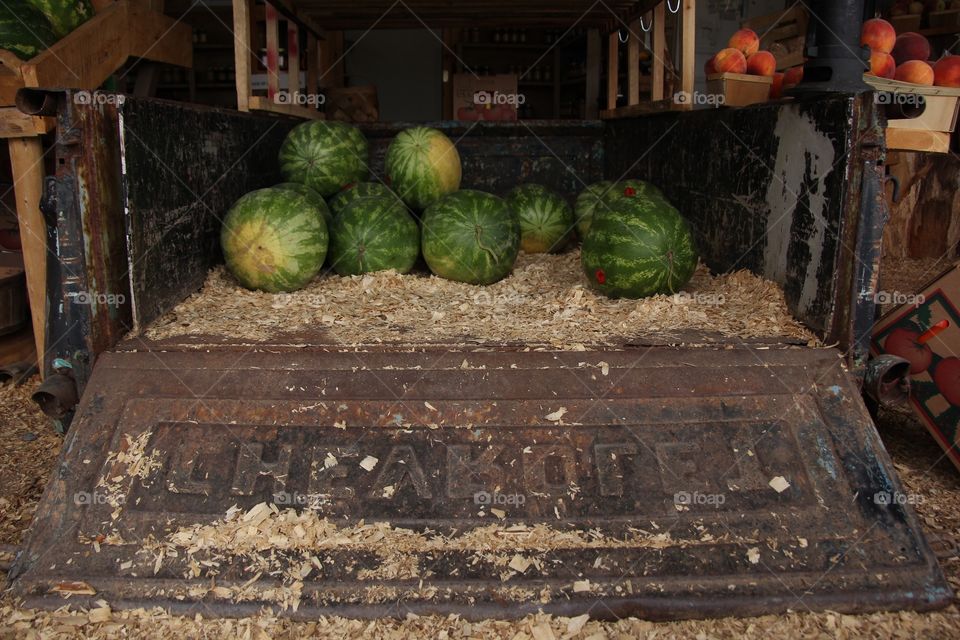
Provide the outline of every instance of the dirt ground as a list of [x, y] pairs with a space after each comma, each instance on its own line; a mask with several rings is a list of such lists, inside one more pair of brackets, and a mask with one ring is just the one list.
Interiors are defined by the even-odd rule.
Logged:
[[[110, 611], [105, 605], [89, 611], [65, 608], [52, 613], [22, 609], [8, 593], [0, 594], [0, 638], [305, 638], [501, 638], [511, 640], [583, 639], [672, 638], [757, 638], [960, 638], [960, 613], [956, 599], [950, 607], [933, 613], [895, 612], [857, 616], [800, 611], [778, 616], [664, 623], [627, 619], [614, 623], [601, 623], [579, 618], [532, 616], [516, 621], [490, 620], [470, 623], [455, 617], [432, 617], [371, 621], [327, 618], [308, 623], [293, 623], [266, 612], [259, 616], [238, 620], [171, 617], [159, 610]], [[28, 399], [38, 381], [34, 380], [21, 387], [0, 386], [0, 568], [7, 568], [35, 509], [62, 442]], [[960, 475], [907, 409], [882, 413], [878, 428], [908, 491], [917, 495], [916, 509], [931, 542], [941, 555], [941, 565], [954, 589], [960, 591], [960, 557], [956, 554], [960, 538]]]

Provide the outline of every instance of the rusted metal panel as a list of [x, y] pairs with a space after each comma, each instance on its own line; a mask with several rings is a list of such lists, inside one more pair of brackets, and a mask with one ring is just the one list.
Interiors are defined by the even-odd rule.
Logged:
[[691, 222], [698, 245], [710, 268], [723, 271], [747, 268], [781, 284], [793, 314], [828, 341], [866, 356], [857, 333], [873, 310], [855, 299], [862, 285], [873, 280], [877, 264], [873, 251], [882, 231], [883, 209], [862, 202], [866, 182], [877, 180], [883, 144], [877, 141], [880, 129], [870, 96], [831, 94], [807, 98], [791, 103], [774, 103], [741, 109], [666, 113], [629, 120], [608, 122], [605, 153], [606, 178], [639, 177], [656, 183]]
[[[175, 611], [238, 615], [272, 604], [307, 553], [319, 559], [298, 576], [296, 616], [376, 616], [457, 612], [468, 617], [523, 615], [529, 612], [675, 618], [778, 612], [803, 607], [854, 612], [901, 607], [923, 609], [946, 605], [952, 598], [867, 413], [835, 350], [730, 345], [710, 348], [640, 348], [578, 352], [416, 349], [265, 348], [110, 352], [101, 357], [14, 572], [14, 589], [30, 605], [53, 607], [64, 603], [51, 589], [67, 581], [83, 581], [97, 594], [70, 600], [76, 604], [103, 598], [115, 607], [160, 605]], [[261, 503], [329, 519], [343, 532], [363, 523], [383, 522], [412, 531], [418, 543], [399, 547], [388, 538], [368, 545], [325, 541], [308, 549], [277, 549], [273, 539], [252, 556], [228, 549], [191, 553], [183, 542], [158, 560], [145, 541], [165, 541], [184, 527], [216, 522], [233, 504], [246, 511]], [[496, 549], [476, 536], [482, 527], [539, 524], [568, 537], [564, 544], [529, 545], [510, 532], [495, 534]], [[520, 573], [506, 566], [517, 555], [538, 561]], [[242, 602], [230, 595], [243, 584], [250, 588]], [[391, 575], [388, 565], [413, 568]], [[372, 467], [359, 464], [369, 455], [378, 460]]]
[[134, 325], [138, 331], [201, 287], [209, 268], [221, 261], [219, 233], [223, 217], [237, 199], [249, 191], [281, 182], [277, 153], [286, 133], [299, 122], [295, 119], [266, 117], [151, 99], [128, 99], [120, 106], [125, 205], [127, 210], [128, 250]]
[[546, 185], [565, 195], [572, 201], [586, 185], [603, 179], [603, 124], [598, 121], [543, 121], [462, 123], [445, 121], [434, 123], [392, 123], [360, 125], [370, 143], [371, 154], [370, 163], [372, 179], [385, 181], [384, 158], [388, 146], [395, 135], [407, 127], [428, 126], [440, 129], [455, 143], [462, 162], [463, 188], [477, 189], [503, 195], [518, 184], [532, 182]]

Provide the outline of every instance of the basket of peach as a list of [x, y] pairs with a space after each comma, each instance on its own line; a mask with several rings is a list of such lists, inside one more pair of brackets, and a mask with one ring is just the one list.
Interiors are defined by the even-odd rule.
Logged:
[[744, 106], [757, 103], [765, 102], [772, 97], [779, 97], [784, 86], [784, 74], [777, 72], [777, 60], [772, 52], [760, 50], [760, 38], [753, 29], [743, 28], [734, 33], [730, 39], [727, 47], [716, 53], [705, 65], [708, 93], [723, 96], [722, 103], [727, 106]]

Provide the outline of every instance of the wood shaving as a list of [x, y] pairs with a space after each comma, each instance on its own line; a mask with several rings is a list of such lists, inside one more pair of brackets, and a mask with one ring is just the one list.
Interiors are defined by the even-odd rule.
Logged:
[[609, 345], [644, 336], [665, 339], [693, 331], [739, 338], [788, 338], [810, 343], [814, 337], [789, 314], [781, 288], [746, 271], [713, 277], [701, 264], [685, 292], [674, 296], [661, 295], [639, 300], [611, 300], [589, 289], [581, 271], [578, 249], [560, 255], [520, 255], [512, 275], [490, 286], [467, 285], [428, 275], [387, 272], [350, 277], [324, 275], [300, 291], [290, 294], [273, 294], [244, 290], [222, 266], [212, 270], [203, 288], [149, 327], [145, 337], [157, 340], [180, 336], [226, 336], [232, 339], [263, 341], [289, 339], [307, 333], [310, 339], [344, 345], [392, 343], [486, 342], [535, 344], [570, 350], [584, 350], [586, 344]]

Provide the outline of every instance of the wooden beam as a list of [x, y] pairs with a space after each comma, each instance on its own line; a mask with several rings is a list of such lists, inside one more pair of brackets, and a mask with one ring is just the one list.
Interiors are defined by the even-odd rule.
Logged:
[[39, 137], [10, 138], [8, 142], [17, 208], [17, 212], [28, 293], [39, 369], [42, 376], [46, 338], [47, 302], [47, 261], [49, 249], [47, 245], [47, 226], [39, 207], [43, 184], [44, 169], [42, 144]]
[[[695, 64], [696, 56], [695, 44], [696, 36], [696, 0], [684, 0], [682, 15], [681, 74], [681, 90], [688, 95], [693, 95], [695, 84], [695, 78], [696, 68]], [[688, 100], [681, 108], [692, 109], [692, 100]]]
[[233, 12], [234, 55], [237, 96], [237, 107], [239, 111], [249, 111], [249, 98], [251, 94], [251, 60], [250, 41], [250, 5], [253, 0], [232, 0]]
[[306, 68], [305, 72], [306, 78], [306, 90], [309, 96], [316, 96], [318, 92], [319, 49], [319, 44], [316, 37], [312, 33], [308, 32], [307, 37], [307, 49]]
[[653, 102], [645, 102], [601, 111], [600, 118], [605, 120], [609, 119], [628, 118], [668, 111], [674, 109], [674, 101], [672, 99]]
[[662, 2], [654, 7], [653, 26], [652, 77], [652, 85], [651, 98], [654, 102], [663, 100], [664, 96], [665, 65], [666, 49], [665, 24], [665, 4]]
[[279, 32], [277, 12], [274, 6], [268, 2], [265, 6], [266, 30], [266, 66], [267, 88], [267, 96], [271, 101], [275, 98], [279, 89]]
[[617, 30], [608, 35], [607, 85], [607, 109], [615, 109], [617, 105], [617, 101], [619, 68], [619, 34]]
[[601, 41], [598, 29], [590, 29], [587, 34], [586, 74], [585, 83], [585, 119], [597, 119], [599, 114], [598, 102], [600, 89], [601, 52]]
[[634, 105], [640, 102], [640, 40], [643, 32], [641, 28], [639, 20], [633, 20], [629, 26], [629, 36], [627, 52], [628, 98], [627, 101], [628, 105]]
[[0, 112], [0, 138], [17, 138], [34, 136], [49, 132], [55, 128], [55, 117], [38, 117], [25, 114], [15, 107], [1, 107]]
[[190, 26], [126, 0], [119, 1], [101, 12], [40, 54], [21, 65], [25, 87], [96, 89], [132, 56], [188, 68], [192, 66], [192, 34]]

